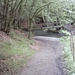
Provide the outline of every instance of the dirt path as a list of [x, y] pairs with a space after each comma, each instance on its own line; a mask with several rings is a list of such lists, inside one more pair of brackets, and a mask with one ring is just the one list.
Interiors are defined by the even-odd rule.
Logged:
[[41, 43], [42, 43], [40, 47], [37, 51], [37, 52], [24, 68], [20, 75], [65, 75], [63, 62], [62, 57], [62, 55], [63, 45], [60, 43], [58, 38], [48, 37], [38, 36], [34, 38], [36, 39], [35, 40], [41, 41]]

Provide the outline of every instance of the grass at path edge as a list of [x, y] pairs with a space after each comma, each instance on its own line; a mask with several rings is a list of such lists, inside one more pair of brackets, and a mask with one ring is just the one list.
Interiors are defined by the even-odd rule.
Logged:
[[32, 45], [33, 41], [28, 39], [24, 36], [24, 32], [22, 36], [22, 33], [19, 31], [14, 31], [16, 32], [12, 32], [10, 35], [10, 36], [5, 36], [4, 39], [6, 37], [8, 39], [4, 41], [5, 40], [0, 39], [0, 75], [16, 75], [18, 72], [21, 67], [22, 69], [22, 67], [26, 62], [27, 64], [28, 59], [34, 54], [34, 50], [32, 50], [32, 48], [30, 46], [31, 43]]

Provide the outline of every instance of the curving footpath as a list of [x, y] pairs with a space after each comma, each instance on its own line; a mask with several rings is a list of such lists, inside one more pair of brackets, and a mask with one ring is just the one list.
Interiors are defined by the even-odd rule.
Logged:
[[58, 38], [50, 37], [37, 36], [33, 38], [36, 40], [41, 41], [42, 45], [40, 46], [39, 51], [38, 49], [35, 55], [34, 55], [23, 69], [20, 75], [66, 75], [66, 73], [64, 69], [65, 69], [64, 63], [63, 62], [62, 53], [63, 49], [63, 45], [60, 43]]

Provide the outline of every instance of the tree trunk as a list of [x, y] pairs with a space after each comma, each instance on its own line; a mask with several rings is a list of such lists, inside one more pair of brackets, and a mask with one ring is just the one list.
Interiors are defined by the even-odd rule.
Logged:
[[73, 32], [71, 31], [70, 41], [72, 54], [73, 54], [73, 61], [75, 61], [75, 52], [74, 43]]
[[33, 20], [29, 19], [28, 26], [28, 32], [29, 30], [28, 35], [28, 39], [32, 38], [31, 37], [31, 29], [32, 31], [31, 27], [32, 21]]

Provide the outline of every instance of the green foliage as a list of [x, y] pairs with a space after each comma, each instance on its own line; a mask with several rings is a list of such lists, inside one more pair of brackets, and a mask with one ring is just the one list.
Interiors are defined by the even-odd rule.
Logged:
[[[31, 49], [30, 44], [34, 41], [28, 40], [24, 35], [23, 36], [21, 32], [17, 33], [16, 32], [12, 32], [10, 36], [12, 38], [8, 39], [10, 38], [6, 38], [9, 40], [3, 41], [0, 40], [0, 70], [3, 70], [4, 74], [2, 75], [13, 75], [11, 74], [15, 75], [22, 66], [26, 63], [27, 63], [28, 59], [34, 54], [34, 51]], [[5, 70], [7, 69], [10, 71]]]
[[64, 37], [63, 37], [60, 39], [61, 41], [64, 45], [64, 49], [63, 54], [65, 62], [67, 69], [66, 67], [67, 75], [74, 75], [75, 73], [75, 61], [73, 61], [73, 57], [72, 52], [70, 46], [70, 37], [68, 36]]
[[[74, 13], [74, 9], [75, 9], [75, 2], [73, 0], [70, 1], [70, 0], [66, 0], [64, 1], [64, 0], [58, 0], [57, 2], [56, 0], [51, 0], [51, 4], [44, 9], [43, 13], [46, 17], [49, 22], [51, 21], [51, 22], [57, 21], [57, 19], [56, 19], [58, 17], [60, 21], [60, 23], [68, 23], [68, 22], [72, 22], [74, 20], [75, 17], [74, 16], [75, 13]], [[68, 9], [68, 12], [66, 11], [64, 11]], [[69, 13], [70, 10], [72, 13]], [[64, 9], [66, 9], [64, 10]]]
[[[6, 0], [8, 1], [4, 0], [0, 0], [0, 12], [1, 10], [0, 15], [0, 30], [2, 30], [6, 32], [10, 32], [10, 31], [12, 27], [17, 28], [21, 28], [22, 24], [22, 20], [26, 20], [28, 23], [28, 28], [30, 33], [32, 27], [33, 28], [32, 24], [33, 25], [34, 25], [33, 22], [34, 23], [36, 18], [40, 16], [43, 17], [44, 21], [48, 23], [49, 22], [53, 22], [55, 21], [60, 23], [58, 24], [61, 24], [71, 22], [75, 20], [75, 4], [74, 0], [64, 0], [66, 1], [62, 0], [57, 0], [59, 1], [55, 0], [39, 0], [41, 1], [37, 0]], [[31, 21], [32, 23], [30, 23]]]

